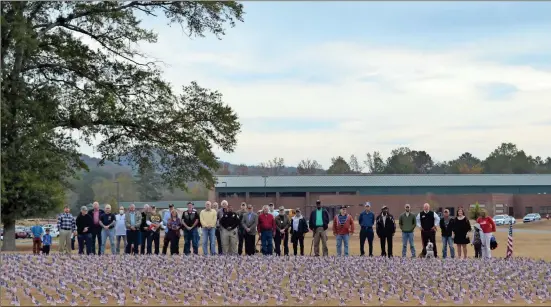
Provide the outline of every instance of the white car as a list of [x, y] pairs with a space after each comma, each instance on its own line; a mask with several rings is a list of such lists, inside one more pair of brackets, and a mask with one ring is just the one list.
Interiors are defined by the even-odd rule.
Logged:
[[536, 213], [529, 213], [531, 214], [527, 214], [523, 219], [524, 224], [525, 223], [541, 220], [541, 218], [540, 214]]
[[508, 225], [512, 222], [514, 225], [516, 222], [515, 218], [508, 215], [497, 215], [493, 217], [494, 223], [495, 221], [496, 226], [504, 225]]

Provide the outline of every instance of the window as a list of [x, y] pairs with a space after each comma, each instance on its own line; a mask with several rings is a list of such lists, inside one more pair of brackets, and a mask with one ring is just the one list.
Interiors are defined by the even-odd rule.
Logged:
[[533, 213], [533, 207], [529, 206], [531, 207], [526, 207], [525, 210], [525, 214], [529, 214]]
[[540, 213], [539, 211], [540, 215], [542, 215], [551, 214], [551, 206], [541, 206], [539, 207], [540, 209]]

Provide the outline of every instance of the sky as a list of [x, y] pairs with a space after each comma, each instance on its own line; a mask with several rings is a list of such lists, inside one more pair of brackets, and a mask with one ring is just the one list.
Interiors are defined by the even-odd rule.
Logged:
[[[378, 151], [386, 158], [394, 148], [405, 146], [415, 150], [425, 150], [437, 161], [451, 160], [467, 151], [483, 159], [502, 142], [512, 142], [531, 155], [551, 156], [551, 29], [551, 2], [339, 2], [244, 2], [244, 22], [228, 29], [220, 41], [210, 34], [203, 38], [190, 38], [177, 26], [168, 27], [163, 19], [143, 19], [143, 25], [154, 30], [159, 34], [158, 44], [145, 46], [143, 51], [163, 62], [164, 77], [177, 88], [194, 81], [207, 88], [219, 90], [224, 96], [224, 101], [236, 111], [243, 126], [234, 153], [215, 152], [222, 161], [252, 165], [278, 157], [284, 158], [286, 165], [295, 166], [303, 159], [315, 159], [325, 168], [329, 167], [331, 158], [339, 155], [348, 159], [353, 153], [362, 162], [368, 152]], [[92, 147], [84, 145], [80, 147], [85, 154], [98, 156]]]

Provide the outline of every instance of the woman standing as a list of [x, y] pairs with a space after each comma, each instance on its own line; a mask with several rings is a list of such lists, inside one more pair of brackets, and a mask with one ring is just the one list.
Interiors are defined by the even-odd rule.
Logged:
[[492, 233], [496, 231], [496, 226], [492, 218], [488, 216], [486, 210], [482, 209], [480, 213], [480, 217], [477, 219], [477, 223], [479, 224], [482, 231], [481, 235], [482, 243], [482, 258], [491, 258], [491, 250], [490, 246], [492, 235]]
[[171, 211], [171, 215], [167, 225], [168, 230], [167, 234], [170, 244], [170, 249], [171, 255], [179, 254], [179, 248], [180, 230], [183, 226], [181, 220], [178, 216], [178, 211], [176, 210]]
[[471, 226], [469, 220], [464, 213], [464, 209], [461, 207], [457, 209], [457, 215], [453, 227], [454, 238], [454, 242], [457, 246], [458, 258], [461, 258], [462, 254], [464, 259], [467, 258], [467, 246], [470, 242], [468, 234], [471, 230]]

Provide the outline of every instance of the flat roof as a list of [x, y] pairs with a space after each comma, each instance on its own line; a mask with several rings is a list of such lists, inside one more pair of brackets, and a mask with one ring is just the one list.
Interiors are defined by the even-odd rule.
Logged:
[[215, 187], [220, 189], [227, 188], [259, 188], [268, 187], [272, 188], [293, 187], [392, 187], [455, 186], [551, 186], [551, 174], [446, 174], [442, 175], [438, 174], [420, 175], [381, 175], [364, 174], [360, 175], [304, 175], [268, 176], [239, 176], [235, 175], [223, 176], [217, 176], [217, 183]]

